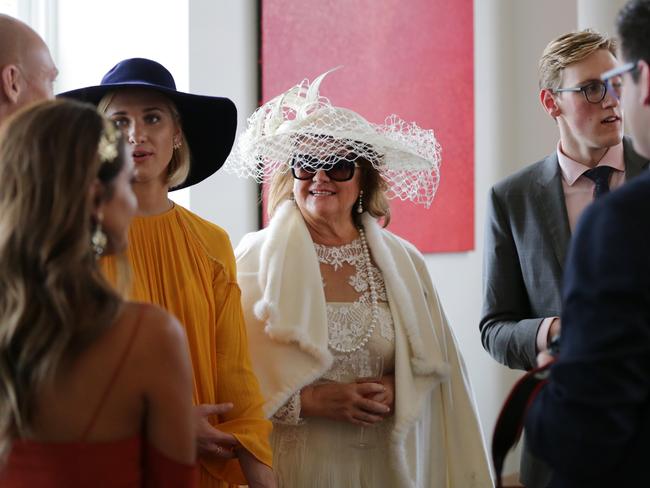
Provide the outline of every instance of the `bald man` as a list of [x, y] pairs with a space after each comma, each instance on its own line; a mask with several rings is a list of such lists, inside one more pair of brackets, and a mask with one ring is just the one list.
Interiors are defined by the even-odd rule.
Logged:
[[46, 45], [37, 33], [27, 25], [12, 17], [0, 13], [0, 125], [14, 112], [27, 104], [40, 100], [53, 98], [53, 83], [59, 73]]

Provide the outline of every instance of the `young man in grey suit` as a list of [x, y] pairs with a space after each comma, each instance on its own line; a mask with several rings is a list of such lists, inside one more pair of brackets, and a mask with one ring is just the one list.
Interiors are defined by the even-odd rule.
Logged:
[[[484, 262], [484, 300], [480, 329], [483, 346], [498, 361], [512, 368], [526, 370], [535, 367], [537, 354], [546, 350], [551, 339], [560, 332], [561, 292], [561, 279], [570, 236], [580, 214], [596, 198], [640, 173], [648, 163], [633, 151], [631, 142], [623, 138], [622, 112], [617, 98], [600, 79], [600, 74], [617, 66], [614, 40], [593, 31], [585, 30], [564, 35], [553, 41], [546, 47], [539, 64], [540, 100], [544, 109], [556, 121], [560, 137], [555, 151], [544, 159], [525, 168], [496, 184], [490, 191], [487, 214]], [[521, 463], [521, 480], [527, 488], [544, 488], [551, 480], [551, 470], [531, 455], [525, 446]]]

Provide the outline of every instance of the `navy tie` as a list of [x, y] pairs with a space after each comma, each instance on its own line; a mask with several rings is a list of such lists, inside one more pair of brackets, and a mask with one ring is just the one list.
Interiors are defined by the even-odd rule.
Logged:
[[597, 199], [609, 192], [609, 179], [614, 168], [607, 166], [599, 166], [583, 173], [583, 175], [594, 181], [595, 185], [594, 192], [594, 199]]

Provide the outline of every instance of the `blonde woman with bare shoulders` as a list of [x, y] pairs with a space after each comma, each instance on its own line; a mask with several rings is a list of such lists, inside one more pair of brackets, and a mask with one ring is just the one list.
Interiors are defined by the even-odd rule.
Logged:
[[4, 487], [184, 487], [195, 486], [195, 427], [192, 418], [192, 380], [186, 340], [177, 320], [156, 306], [123, 301], [103, 277], [96, 261], [99, 255], [121, 253], [126, 246], [128, 228], [137, 206], [131, 186], [133, 162], [126, 156], [119, 132], [90, 105], [69, 101], [49, 101], [21, 111], [5, 124], [0, 135], [0, 292], [0, 485]]

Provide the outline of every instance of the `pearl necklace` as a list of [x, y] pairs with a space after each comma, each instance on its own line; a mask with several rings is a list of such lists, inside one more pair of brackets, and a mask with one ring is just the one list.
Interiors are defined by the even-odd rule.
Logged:
[[349, 354], [360, 350], [367, 344], [375, 329], [379, 320], [378, 295], [374, 278], [371, 267], [371, 263], [369, 250], [363, 228], [359, 226], [358, 230], [359, 232], [364, 260], [370, 292], [371, 302], [371, 322], [365, 334], [355, 346], [348, 348], [336, 346], [329, 342], [329, 346], [337, 352]]

